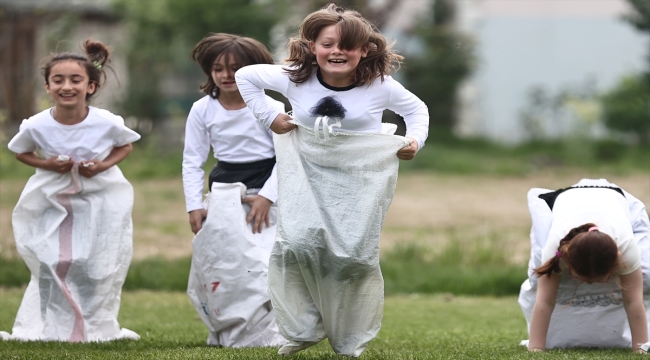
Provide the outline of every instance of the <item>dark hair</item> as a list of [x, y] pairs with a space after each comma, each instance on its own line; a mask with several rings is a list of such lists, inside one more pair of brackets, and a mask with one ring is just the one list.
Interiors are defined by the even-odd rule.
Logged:
[[367, 56], [361, 59], [356, 69], [353, 80], [356, 85], [368, 84], [380, 76], [383, 81], [385, 75], [389, 75], [393, 70], [399, 67], [403, 58], [392, 50], [393, 44], [388, 44], [377, 28], [356, 11], [344, 9], [332, 3], [321, 9], [310, 14], [304, 19], [299, 28], [299, 36], [291, 38], [288, 45], [290, 54], [286, 61], [291, 68], [286, 69], [292, 82], [297, 83], [305, 82], [319, 66], [315, 62], [316, 58], [310, 47], [310, 43], [315, 41], [323, 28], [333, 25], [337, 25], [337, 30], [341, 38], [340, 47], [347, 50], [362, 48], [367, 51]]
[[89, 83], [95, 83], [95, 92], [86, 94], [86, 102], [92, 97], [106, 80], [106, 75], [104, 71], [104, 66], [110, 62], [109, 55], [111, 50], [100, 41], [94, 41], [88, 38], [82, 45], [82, 46], [87, 55], [85, 56], [80, 54], [68, 52], [63, 52], [52, 54], [47, 59], [45, 65], [41, 68], [45, 79], [45, 83], [49, 85], [49, 77], [52, 67], [59, 62], [68, 61], [75, 61], [84, 67], [89, 78]]
[[[559, 243], [558, 250], [565, 259], [571, 271], [580, 276], [586, 278], [595, 278], [605, 276], [609, 274], [620, 265], [619, 260], [617, 244], [609, 235], [598, 230], [588, 230], [596, 225], [592, 223], [587, 223], [572, 229], [569, 232]], [[539, 276], [545, 275], [549, 276], [553, 273], [560, 273], [560, 256], [555, 256], [534, 271]]]
[[192, 51], [190, 55], [191, 59], [198, 63], [207, 77], [207, 81], [200, 86], [200, 90], [216, 99], [219, 95], [219, 90], [212, 77], [212, 68], [215, 60], [225, 55], [228, 62], [231, 55], [234, 61], [241, 67], [256, 64], [274, 64], [273, 57], [265, 45], [255, 39], [224, 33], [210, 33], [199, 42]]

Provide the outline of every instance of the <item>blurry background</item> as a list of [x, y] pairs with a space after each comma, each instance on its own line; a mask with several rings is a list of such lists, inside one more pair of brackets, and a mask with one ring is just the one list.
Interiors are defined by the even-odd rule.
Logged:
[[[374, 23], [407, 59], [394, 76], [428, 105], [431, 116], [429, 139], [414, 161], [402, 163], [397, 191], [382, 236], [382, 263], [388, 292], [447, 292], [481, 294], [514, 294], [523, 280], [530, 249], [526, 191], [532, 187], [556, 188], [569, 186], [583, 177], [606, 177], [650, 205], [650, 1], [639, 0], [341, 0], [338, 5], [357, 10]], [[203, 95], [197, 90], [204, 76], [188, 55], [195, 44], [209, 32], [227, 32], [254, 37], [267, 45], [280, 63], [286, 56], [285, 45], [306, 14], [329, 3], [317, 0], [0, 0], [0, 235], [0, 285], [25, 285], [29, 274], [16, 253], [11, 228], [11, 211], [32, 169], [16, 161], [6, 147], [22, 120], [50, 106], [40, 71], [41, 59], [55, 51], [81, 52], [80, 43], [90, 36], [113, 47], [109, 80], [91, 104], [124, 116], [127, 125], [143, 135], [132, 154], [120, 166], [136, 188], [135, 223], [135, 258], [126, 287], [185, 289], [192, 237], [187, 220], [180, 178], [184, 123], [191, 104]], [[386, 111], [384, 120], [401, 124], [397, 115]]]

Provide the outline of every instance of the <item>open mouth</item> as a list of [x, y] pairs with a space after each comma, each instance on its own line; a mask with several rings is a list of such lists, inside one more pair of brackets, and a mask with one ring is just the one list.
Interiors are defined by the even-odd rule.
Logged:
[[336, 59], [335, 59], [328, 60], [328, 62], [333, 65], [342, 65], [348, 62], [346, 61], [348, 60]]
[[59, 96], [65, 99], [71, 99], [75, 97], [77, 95], [75, 94], [69, 94], [65, 93], [67, 94], [60, 94]]

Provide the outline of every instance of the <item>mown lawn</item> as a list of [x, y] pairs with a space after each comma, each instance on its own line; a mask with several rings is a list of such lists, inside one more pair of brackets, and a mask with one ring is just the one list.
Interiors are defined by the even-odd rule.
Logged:
[[[527, 335], [525, 321], [517, 303], [516, 297], [458, 297], [444, 295], [415, 295], [393, 296], [386, 299], [385, 312], [382, 330], [360, 359], [618, 359], [637, 358], [641, 356], [624, 349], [606, 350], [585, 349], [573, 350], [557, 350], [532, 355], [517, 343]], [[122, 341], [87, 344], [0, 342], [0, 359], [254, 359], [279, 359], [275, 349], [234, 349], [205, 347], [206, 329], [196, 315], [185, 294], [180, 292], [163, 292], [135, 291], [123, 293], [120, 317], [121, 325], [137, 332], [143, 337], [140, 341]], [[24, 289], [0, 289], [0, 330], [10, 330]], [[312, 348], [291, 357], [296, 360], [309, 359], [338, 359], [324, 341]]]

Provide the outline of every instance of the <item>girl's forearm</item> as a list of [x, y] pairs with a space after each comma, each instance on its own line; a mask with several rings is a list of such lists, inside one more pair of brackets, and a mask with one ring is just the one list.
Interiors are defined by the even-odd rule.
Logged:
[[22, 153], [16, 154], [16, 159], [22, 162], [27, 165], [37, 168], [45, 168], [45, 164], [46, 160], [41, 158], [37, 156], [35, 152], [30, 152], [32, 153]]
[[106, 166], [108, 168], [119, 163], [123, 160], [129, 155], [132, 150], [132, 144], [128, 144], [120, 147], [115, 147], [107, 157], [102, 161]]
[[637, 350], [641, 344], [648, 342], [648, 334], [646, 312], [645, 306], [643, 300], [643, 277], [641, 267], [632, 273], [620, 276], [623, 300], [623, 304], [627, 315], [632, 337], [632, 347]]
[[535, 305], [533, 311], [530, 326], [530, 336], [528, 348], [531, 350], [536, 349], [545, 349], [548, 329], [550, 324], [550, 320], [554, 307], [538, 301]]
[[643, 301], [635, 301], [624, 305], [628, 318], [632, 339], [632, 349], [638, 349], [640, 345], [648, 342], [648, 332], [645, 308]]

